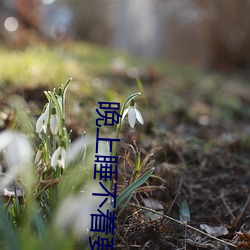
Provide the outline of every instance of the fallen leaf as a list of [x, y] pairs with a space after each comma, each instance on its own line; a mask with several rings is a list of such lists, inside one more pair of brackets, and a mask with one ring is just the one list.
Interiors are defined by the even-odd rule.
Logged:
[[249, 248], [250, 250], [250, 232], [242, 231], [244, 232], [237, 232], [237, 234], [243, 241], [239, 243], [238, 242], [238, 247], [243, 248]]
[[149, 208], [155, 210], [163, 210], [163, 206], [159, 201], [149, 198], [144, 198], [143, 201], [144, 205]]
[[228, 234], [228, 230], [226, 226], [225, 225], [219, 226], [211, 226], [206, 224], [202, 224], [201, 223], [200, 228], [208, 234], [212, 236], [217, 237], [224, 235], [227, 235]]

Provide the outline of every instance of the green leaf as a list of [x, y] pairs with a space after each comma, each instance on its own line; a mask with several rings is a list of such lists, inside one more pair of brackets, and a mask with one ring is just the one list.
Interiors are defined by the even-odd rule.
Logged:
[[21, 250], [20, 242], [17, 234], [13, 227], [12, 228], [9, 222], [7, 213], [5, 213], [0, 207], [0, 228], [2, 228], [3, 234], [5, 239], [6, 247], [7, 250]]
[[144, 175], [139, 178], [132, 184], [121, 193], [117, 199], [116, 206], [117, 204], [117, 209], [121, 203], [128, 197], [138, 188], [144, 183], [145, 183], [150, 176], [151, 176], [154, 171], [154, 168], [149, 169]]
[[122, 212], [123, 212], [131, 198], [132, 198], [133, 194], [133, 192], [132, 192], [127, 199], [119, 211], [117, 215], [118, 219], [120, 215]]

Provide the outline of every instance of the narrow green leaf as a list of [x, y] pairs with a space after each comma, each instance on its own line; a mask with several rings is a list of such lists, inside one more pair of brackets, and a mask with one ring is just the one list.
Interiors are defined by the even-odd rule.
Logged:
[[38, 230], [38, 234], [40, 237], [44, 236], [45, 231], [46, 227], [45, 229], [45, 224], [42, 216], [38, 211], [34, 211], [34, 213], [33, 217], [34, 223], [36, 226], [37, 232]]
[[2, 228], [3, 234], [5, 239], [6, 247], [7, 250], [21, 250], [20, 242], [17, 234], [13, 227], [11, 227], [10, 222], [9, 224], [7, 213], [3, 212], [2, 208], [1, 210], [0, 208], [0, 228]]
[[121, 193], [117, 199], [117, 200], [116, 204], [118, 208], [120, 204], [129, 196], [138, 188], [144, 183], [145, 183], [150, 176], [151, 176], [154, 171], [154, 168], [149, 169], [144, 175], [139, 178], [132, 184]]
[[133, 194], [132, 192], [124, 203], [120, 210], [119, 209], [119, 213], [117, 215], [118, 219], [120, 215], [122, 212], [123, 212], [131, 198], [132, 198]]
[[65, 95], [69, 84], [72, 80], [72, 79], [71, 77], [63, 87], [62, 94]]
[[140, 151], [137, 155], [136, 163], [136, 167], [135, 170], [137, 174], [140, 170], [142, 165], [141, 166], [141, 162]]

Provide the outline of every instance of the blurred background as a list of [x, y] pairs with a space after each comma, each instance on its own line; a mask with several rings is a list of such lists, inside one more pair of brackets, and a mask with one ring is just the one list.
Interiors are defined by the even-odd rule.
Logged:
[[200, 0], [118, 0], [25, 0], [0, 0], [0, 38], [4, 43], [17, 48], [33, 43], [54, 42], [72, 40], [80, 40], [116, 48], [131, 52], [136, 56], [144, 58], [155, 58], [166, 59], [177, 63], [200, 66], [205, 68], [223, 71], [241, 71], [248, 72], [250, 61], [250, 0], [212, 0], [208, 1]]

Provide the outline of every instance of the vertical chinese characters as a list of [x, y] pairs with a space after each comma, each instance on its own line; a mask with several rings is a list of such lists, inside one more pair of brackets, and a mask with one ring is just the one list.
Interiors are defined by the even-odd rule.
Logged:
[[[99, 179], [99, 184], [105, 192], [101, 193], [92, 193], [93, 196], [104, 196], [104, 199], [97, 210], [97, 213], [91, 215], [91, 226], [90, 231], [93, 232], [105, 233], [105, 237], [100, 237], [99, 234], [96, 240], [96, 237], [93, 243], [91, 237], [89, 237], [89, 242], [92, 249], [114, 249], [114, 230], [116, 229], [115, 222], [117, 218], [115, 215], [116, 202], [117, 190], [117, 183], [114, 184], [113, 192], [108, 190], [106, 184], [118, 179], [118, 171], [117, 167], [118, 161], [118, 156], [111, 156], [113, 148], [113, 143], [117, 143], [121, 139], [116, 139], [110, 138], [100, 137], [100, 128], [103, 126], [111, 126], [118, 125], [120, 120], [122, 117], [119, 113], [120, 107], [120, 103], [110, 102], [99, 102], [99, 109], [95, 109], [100, 118], [96, 119], [97, 132], [96, 137], [96, 143], [94, 171], [94, 179]], [[101, 141], [107, 142], [109, 145], [109, 155], [98, 155], [99, 143]], [[100, 210], [106, 202], [109, 202], [111, 200], [112, 206], [108, 203], [107, 208], [109, 208], [106, 213]], [[107, 236], [111, 234], [112, 235], [111, 239]]]

